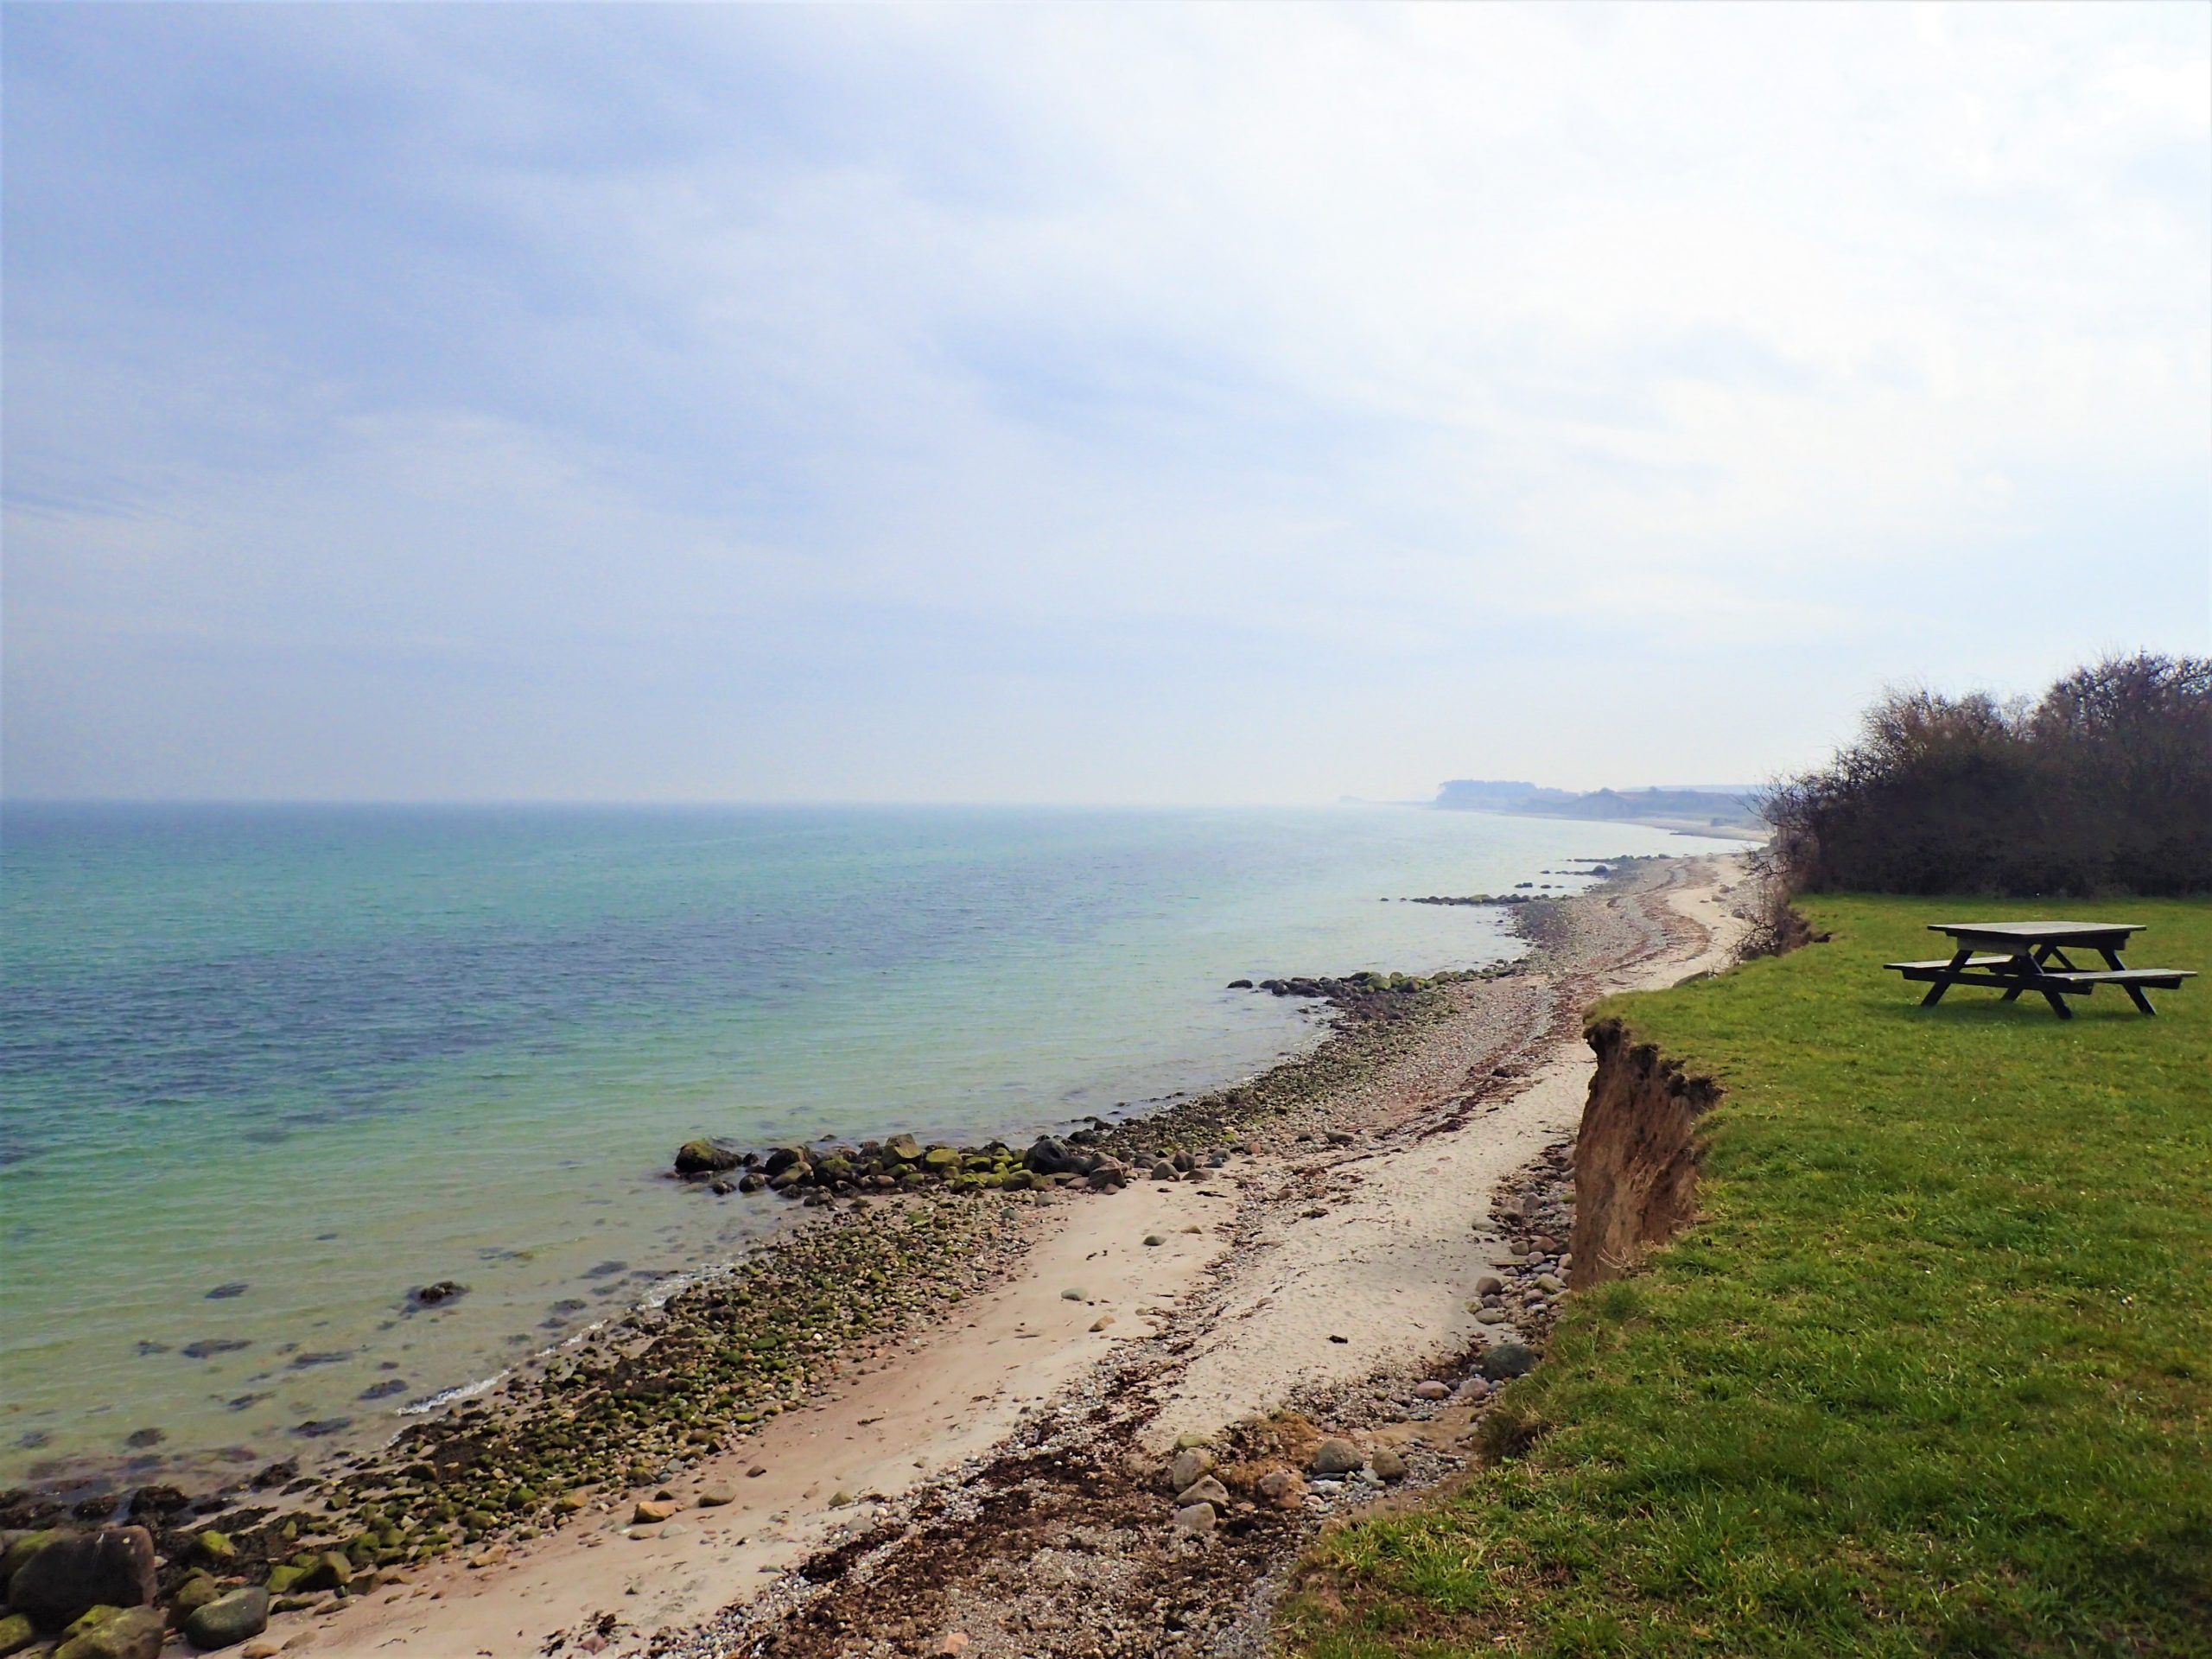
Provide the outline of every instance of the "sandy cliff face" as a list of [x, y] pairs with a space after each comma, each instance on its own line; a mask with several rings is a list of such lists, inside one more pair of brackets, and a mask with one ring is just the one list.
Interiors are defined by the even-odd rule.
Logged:
[[1575, 1210], [1570, 1283], [1577, 1290], [1632, 1271], [1652, 1246], [1670, 1237], [1693, 1219], [1702, 1146], [1698, 1121], [1721, 1096], [1720, 1088], [1709, 1078], [1685, 1076], [1677, 1063], [1663, 1059], [1652, 1044], [1632, 1044], [1622, 1022], [1611, 1019], [1594, 1025], [1587, 1035], [1598, 1058], [1574, 1153]]

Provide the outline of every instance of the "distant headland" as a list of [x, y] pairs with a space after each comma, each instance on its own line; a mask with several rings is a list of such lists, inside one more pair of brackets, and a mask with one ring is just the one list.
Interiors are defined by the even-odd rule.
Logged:
[[1541, 786], [1526, 781], [1453, 779], [1442, 784], [1432, 804], [1440, 808], [1533, 816], [1636, 823], [1700, 833], [1730, 835], [1765, 831], [1753, 804], [1756, 785], [1713, 785], [1658, 787], [1626, 791], [1606, 789], [1584, 792]]

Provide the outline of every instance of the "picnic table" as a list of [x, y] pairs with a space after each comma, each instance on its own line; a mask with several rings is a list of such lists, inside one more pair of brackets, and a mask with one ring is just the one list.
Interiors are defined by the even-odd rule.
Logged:
[[[2029, 990], [2044, 995], [2058, 1018], [2073, 1017], [2064, 998], [2091, 994], [2099, 985], [2111, 984], [2125, 991], [2145, 1016], [2156, 1014], [2146, 991], [2152, 988], [2177, 989], [2193, 970], [2126, 968], [2119, 952], [2132, 934], [2143, 931], [2143, 925], [2056, 921], [1936, 923], [1929, 930], [1948, 935], [1958, 947], [1951, 958], [1885, 963], [1908, 980], [1930, 982], [1921, 1006], [1934, 1006], [1955, 985], [2001, 988], [2008, 1003]], [[2078, 969], [2065, 953], [2069, 948], [2101, 954], [2107, 966], [2103, 970]]]

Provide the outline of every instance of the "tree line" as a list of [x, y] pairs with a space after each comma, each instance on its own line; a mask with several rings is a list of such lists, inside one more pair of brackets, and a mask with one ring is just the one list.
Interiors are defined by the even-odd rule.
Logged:
[[1775, 871], [1792, 891], [1844, 890], [1910, 893], [1978, 893], [2018, 896], [2165, 895], [2212, 892], [2212, 658], [2142, 653], [2109, 658], [2061, 677], [2038, 699], [2001, 700], [1980, 691], [1955, 698], [1922, 689], [1891, 691], [1867, 713], [1860, 735], [1827, 766], [1763, 791], [1757, 805], [1775, 832], [1770, 855]]

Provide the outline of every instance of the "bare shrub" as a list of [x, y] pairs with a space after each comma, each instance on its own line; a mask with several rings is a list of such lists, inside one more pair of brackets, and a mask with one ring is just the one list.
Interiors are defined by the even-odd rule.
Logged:
[[1733, 959], [1738, 964], [1765, 957], [1778, 957], [1808, 944], [1826, 941], [1827, 934], [1815, 932], [1805, 918], [1789, 903], [1793, 893], [1784, 874], [1777, 868], [1770, 854], [1764, 850], [1751, 857], [1751, 893], [1737, 911], [1750, 925], [1737, 944]]
[[2060, 679], [2037, 702], [2003, 702], [1980, 692], [1954, 699], [1924, 690], [1891, 691], [1867, 714], [1859, 738], [1823, 769], [1765, 791], [1758, 809], [1775, 831], [1770, 856], [1789, 889], [2070, 895], [2116, 892], [2166, 895], [2212, 890], [2212, 659], [2141, 655], [2106, 659]]

